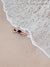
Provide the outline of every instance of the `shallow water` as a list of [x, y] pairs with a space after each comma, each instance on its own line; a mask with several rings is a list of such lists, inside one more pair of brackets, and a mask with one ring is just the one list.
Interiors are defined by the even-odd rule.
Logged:
[[46, 53], [44, 54], [50, 58], [50, 0], [2, 0], [4, 9], [5, 14], [6, 12], [7, 19], [10, 23], [12, 25], [17, 28], [18, 27], [19, 27], [25, 31], [26, 30], [30, 33], [28, 34], [30, 35], [26, 36], [30, 38], [33, 45], [37, 47], [42, 51], [44, 52], [42, 53]]

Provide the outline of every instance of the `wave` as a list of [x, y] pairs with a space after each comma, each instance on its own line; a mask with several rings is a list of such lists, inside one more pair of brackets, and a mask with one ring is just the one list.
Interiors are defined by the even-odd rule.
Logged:
[[43, 0], [45, 1], [41, 0], [1, 0], [3, 3], [4, 12], [6, 13], [7, 20], [9, 21], [11, 25], [17, 28], [18, 27], [19, 27], [25, 31], [27, 30], [29, 33], [29, 34], [30, 35], [26, 36], [30, 38], [33, 45], [37, 47], [47, 56], [48, 56], [49, 59], [50, 57], [50, 8], [49, 4], [50, 6], [50, 1], [48, 0]]

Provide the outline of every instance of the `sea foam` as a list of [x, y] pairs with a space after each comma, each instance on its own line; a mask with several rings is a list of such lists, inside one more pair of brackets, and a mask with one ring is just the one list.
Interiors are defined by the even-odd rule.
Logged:
[[4, 11], [6, 14], [7, 19], [10, 23], [11, 25], [17, 28], [18, 27], [19, 27], [25, 31], [27, 30], [29, 33], [29, 34], [30, 35], [26, 36], [30, 38], [33, 45], [37, 47], [47, 56], [48, 56], [49, 59], [50, 57], [50, 0], [2, 0], [3, 4]]

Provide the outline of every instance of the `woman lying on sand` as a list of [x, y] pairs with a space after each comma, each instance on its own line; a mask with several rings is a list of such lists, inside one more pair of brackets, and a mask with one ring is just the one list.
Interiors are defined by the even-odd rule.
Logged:
[[14, 30], [13, 28], [14, 32], [17, 32], [22, 35], [28, 35], [28, 33], [23, 31], [22, 30], [17, 28], [18, 29], [14, 28]]

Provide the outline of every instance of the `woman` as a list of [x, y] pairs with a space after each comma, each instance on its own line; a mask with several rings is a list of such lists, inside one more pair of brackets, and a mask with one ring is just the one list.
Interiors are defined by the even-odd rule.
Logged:
[[17, 28], [18, 29], [14, 28], [14, 32], [17, 32], [22, 35], [28, 35], [28, 33], [23, 31], [22, 30]]

